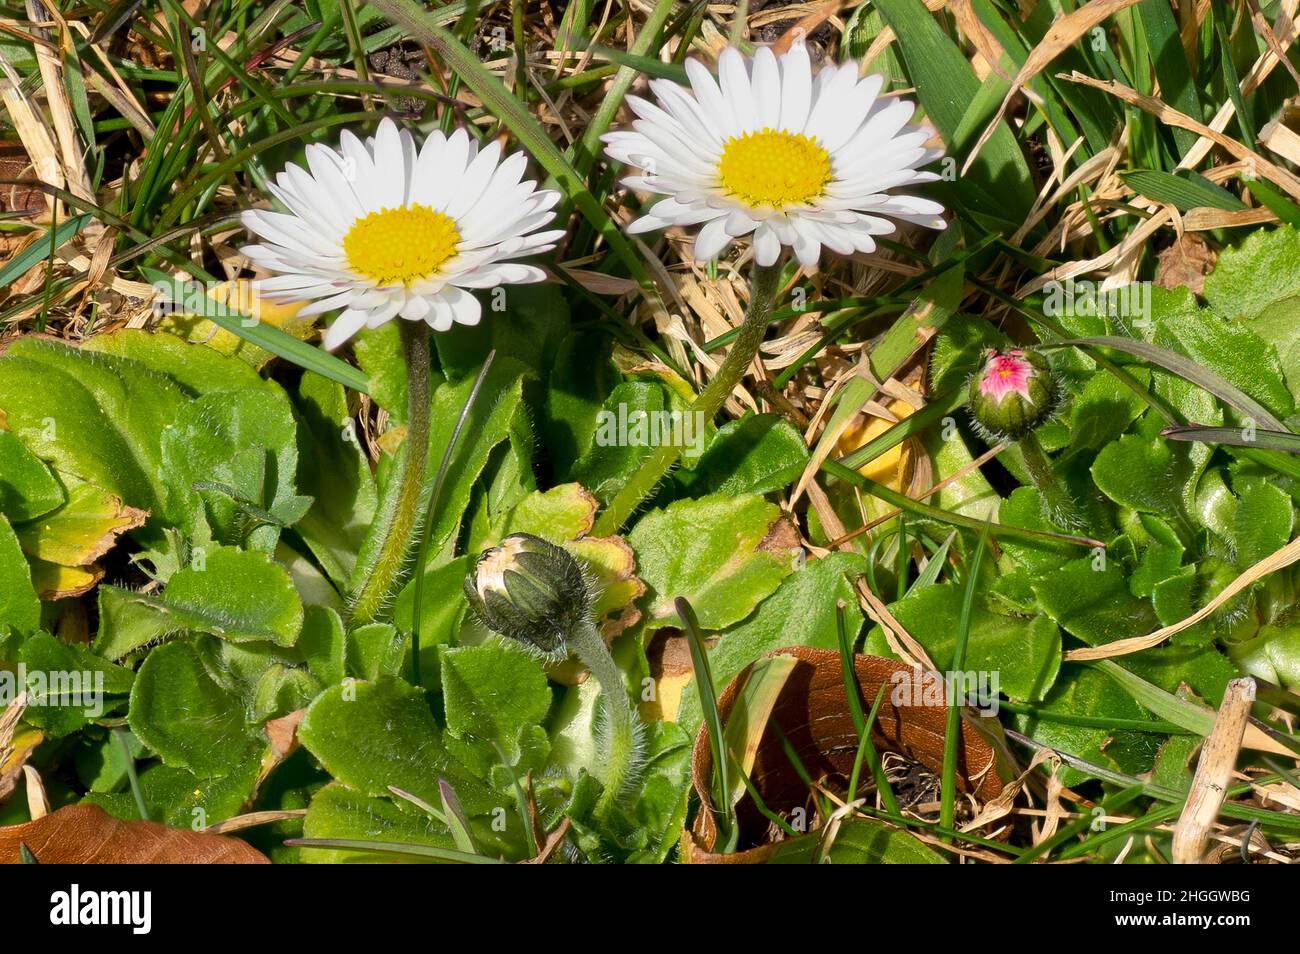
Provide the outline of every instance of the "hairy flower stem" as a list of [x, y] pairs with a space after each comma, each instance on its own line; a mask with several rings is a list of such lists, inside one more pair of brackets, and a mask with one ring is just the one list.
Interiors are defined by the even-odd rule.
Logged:
[[[751, 274], [749, 308], [732, 346], [716, 374], [692, 404], [688, 413], [706, 422], [710, 422], [742, 379], [758, 351], [765, 334], [780, 285], [780, 262], [768, 266], [755, 265]], [[603, 535], [615, 534], [681, 456], [684, 448], [666, 443], [655, 448], [606, 508], [595, 527], [595, 533]]]
[[349, 622], [354, 626], [382, 620], [402, 584], [410, 552], [416, 542], [421, 518], [430, 440], [430, 360], [429, 327], [423, 322], [399, 321], [408, 378], [407, 386], [408, 404], [407, 431], [396, 473], [392, 476], [397, 492], [383, 517], [387, 519], [387, 530], [382, 543], [368, 570], [354, 589]]
[[635, 718], [622, 675], [595, 624], [589, 619], [583, 618], [568, 636], [568, 647], [591, 672], [600, 688], [600, 698], [605, 717], [604, 750], [600, 754], [602, 761], [599, 778], [604, 789], [595, 808], [597, 818], [603, 818], [617, 801], [620, 794], [631, 778], [637, 756]]
[[1034, 432], [1030, 430], [1018, 443], [1031, 480], [1042, 496], [1047, 508], [1047, 515], [1053, 523], [1065, 530], [1076, 531], [1085, 528], [1084, 520], [1076, 502], [1054, 473], [1050, 460]]

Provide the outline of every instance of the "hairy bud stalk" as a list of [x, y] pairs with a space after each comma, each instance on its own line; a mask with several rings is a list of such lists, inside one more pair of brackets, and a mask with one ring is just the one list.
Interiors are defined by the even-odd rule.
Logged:
[[410, 557], [418, 541], [418, 532], [422, 516], [431, 428], [430, 361], [429, 329], [422, 323], [402, 321], [400, 325], [407, 370], [408, 411], [407, 432], [394, 477], [396, 492], [383, 501], [376, 523], [386, 528], [376, 552], [362, 554], [354, 573], [350, 604], [350, 623], [355, 626], [387, 619], [392, 603], [411, 570]]

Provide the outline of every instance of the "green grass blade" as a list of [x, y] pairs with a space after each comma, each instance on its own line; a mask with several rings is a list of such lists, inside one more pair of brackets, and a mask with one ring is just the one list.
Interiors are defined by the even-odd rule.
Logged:
[[1300, 435], [1285, 431], [1262, 430], [1256, 429], [1249, 431], [1240, 427], [1188, 425], [1167, 428], [1161, 432], [1161, 436], [1170, 440], [1216, 444], [1279, 451], [1290, 454], [1300, 454]]
[[[903, 58], [924, 110], [958, 159], [975, 141], [962, 142], [956, 137], [969, 106], [979, 96], [981, 85], [967, 59], [920, 0], [876, 0], [875, 6], [895, 33]], [[1008, 128], [1002, 123], [980, 152], [967, 175], [958, 179], [957, 189], [967, 203], [990, 217], [1015, 223], [1027, 214], [1036, 191], [1024, 154]]]
[[1116, 336], [1099, 336], [1044, 343], [1043, 347], [1055, 348], [1065, 346], [1088, 347], [1103, 347], [1124, 352], [1147, 361], [1184, 378], [1207, 391], [1247, 417], [1269, 430], [1286, 432], [1287, 428], [1263, 406], [1236, 387], [1192, 359], [1166, 348], [1140, 340]]
[[849, 786], [848, 801], [855, 800], [858, 780], [862, 759], [869, 759], [873, 775], [885, 810], [891, 815], [898, 816], [902, 814], [870, 736], [871, 730], [888, 685], [882, 685], [872, 705], [869, 716], [864, 715], [859, 697], [861, 688], [857, 678], [855, 653], [848, 634], [845, 603], [837, 601], [837, 634], [846, 701], [859, 742]]
[[285, 846], [304, 848], [327, 848], [371, 852], [470, 864], [507, 864], [502, 860], [456, 850], [410, 843], [355, 839], [299, 839], [285, 839]]
[[0, 269], [0, 287], [11, 284], [37, 264], [49, 257], [51, 246], [56, 250], [77, 235], [95, 217], [89, 214], [82, 214], [58, 223], [52, 230], [46, 229], [46, 237], [29, 245]]
[[1177, 175], [1157, 170], [1135, 170], [1121, 173], [1125, 182], [1136, 191], [1147, 198], [1174, 206], [1184, 212], [1201, 207], [1208, 207], [1230, 211], [1242, 211], [1248, 207], [1231, 193], [1200, 176], [1190, 173]]
[[[948, 511], [942, 508], [924, 504], [845, 467], [837, 461], [826, 460], [820, 468], [832, 476], [852, 484], [865, 492], [882, 500], [904, 511], [942, 523], [979, 532], [984, 528], [986, 521]], [[1088, 548], [1104, 546], [1102, 542], [1091, 538], [1033, 530], [1002, 524], [993, 524], [990, 531], [993, 536], [1020, 539], [1066, 543]]]
[[[944, 754], [942, 767], [940, 825], [952, 829], [955, 815], [956, 777], [963, 700], [953, 691], [956, 680], [951, 678], [948, 683]], [[988, 540], [991, 523], [986, 521], [975, 549], [967, 575], [951, 667], [953, 674], [963, 672], [979, 572]]]
[[677, 611], [684, 624], [692, 660], [696, 689], [699, 697], [713, 757], [716, 794], [715, 810], [718, 817], [719, 840], [725, 853], [735, 849], [739, 834], [736, 824], [728, 785], [729, 769], [723, 727], [717, 704], [717, 694], [708, 659], [707, 651], [694, 610], [687, 599], [679, 597], [674, 600]]

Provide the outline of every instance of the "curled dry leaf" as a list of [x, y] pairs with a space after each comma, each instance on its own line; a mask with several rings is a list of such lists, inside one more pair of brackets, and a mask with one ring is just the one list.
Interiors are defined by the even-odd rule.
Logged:
[[0, 863], [20, 863], [20, 846], [25, 844], [39, 862], [46, 864], [269, 864], [266, 857], [241, 840], [168, 827], [154, 822], [118, 820], [92, 805], [71, 805], [30, 823], [0, 828]]
[[299, 746], [297, 731], [305, 713], [306, 709], [299, 709], [279, 718], [269, 720], [266, 724], [265, 731], [270, 746], [263, 754], [257, 785], [259, 789], [272, 771], [293, 753]]
[[1197, 235], [1185, 233], [1157, 254], [1158, 265], [1155, 281], [1157, 287], [1175, 289], [1184, 285], [1197, 295], [1203, 294], [1206, 274], [1214, 267], [1215, 254], [1204, 239]]
[[20, 721], [27, 704], [26, 692], [19, 694], [0, 714], [0, 804], [4, 803], [16, 788], [17, 782], [23, 775], [23, 768], [37, 746], [45, 738], [42, 732], [28, 727], [19, 728]]
[[[769, 656], [786, 655], [797, 659], [773, 707], [771, 717], [755, 755], [750, 779], [769, 809], [785, 816], [808, 802], [808, 788], [790, 762], [771, 724], [779, 725], [813, 781], [849, 777], [859, 742], [847, 703], [839, 653], [825, 649], [794, 647], [772, 651]], [[902, 663], [876, 656], [856, 655], [855, 665], [863, 711], [868, 712], [882, 686], [887, 687], [871, 736], [878, 753], [897, 752], [937, 774], [942, 773], [946, 705], [895, 705], [893, 681], [916, 672]], [[683, 834], [682, 857], [686, 863], [765, 863], [781, 843], [765, 840], [769, 824], [747, 795], [737, 806], [741, 850], [727, 855], [713, 852], [718, 836], [711, 796], [713, 758], [705, 725], [696, 737], [692, 761], [693, 785], [701, 805], [692, 830]], [[983, 804], [997, 798], [1004, 786], [995, 752], [976, 727], [963, 720], [957, 770], [958, 789]], [[750, 666], [729, 683], [719, 699], [719, 712], [724, 724], [750, 671]]]

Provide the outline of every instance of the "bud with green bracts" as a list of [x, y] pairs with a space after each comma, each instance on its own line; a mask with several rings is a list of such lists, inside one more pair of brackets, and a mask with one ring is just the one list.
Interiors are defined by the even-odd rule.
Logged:
[[968, 396], [972, 416], [985, 437], [993, 443], [1018, 441], [1047, 420], [1056, 410], [1060, 397], [1059, 385], [1046, 358], [1036, 351], [1017, 349], [1002, 351], [991, 349], [985, 353], [982, 367], [970, 380]]
[[1015, 348], [1002, 351], [991, 349], [985, 352], [981, 369], [970, 379], [968, 401], [973, 419], [982, 436], [992, 444], [1012, 443], [1017, 444], [1031, 481], [1041, 494], [1049, 520], [1070, 532], [1084, 529], [1084, 521], [1077, 504], [1056, 475], [1052, 463], [1033, 432], [1056, 412], [1061, 399], [1061, 389], [1047, 359], [1037, 351]]
[[549, 660], [560, 660], [572, 652], [589, 669], [599, 686], [603, 722], [597, 733], [600, 755], [596, 771], [604, 789], [594, 812], [601, 819], [633, 785], [640, 762], [640, 730], [622, 674], [592, 617], [595, 596], [579, 562], [565, 549], [538, 537], [520, 533], [505, 538], [500, 545], [483, 552], [463, 585], [470, 606], [485, 626]]
[[515, 534], [480, 555], [473, 573], [465, 579], [464, 589], [471, 606], [486, 626], [548, 658], [562, 658], [568, 654], [567, 639], [576, 626], [590, 615], [593, 600], [580, 565], [566, 550], [530, 534]]

